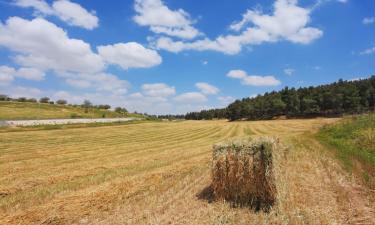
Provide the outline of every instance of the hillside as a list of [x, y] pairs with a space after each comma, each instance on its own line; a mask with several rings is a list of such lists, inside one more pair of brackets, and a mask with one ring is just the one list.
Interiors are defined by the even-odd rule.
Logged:
[[[193, 121], [131, 124], [127, 125], [57, 130], [48, 130], [0, 133], [0, 178], [0, 224], [180, 224], [374, 224], [375, 208], [373, 193], [365, 187], [359, 185], [331, 154], [331, 149], [321, 144], [313, 137], [320, 127], [339, 121], [336, 119], [312, 119], [298, 120], [283, 120], [240, 122], [212, 121]], [[252, 211], [248, 208], [233, 208], [228, 202], [210, 200], [207, 190], [211, 182], [212, 144], [231, 138], [250, 136], [277, 136], [288, 148], [278, 168], [278, 197], [277, 204], [269, 213]]]
[[305, 118], [323, 116], [327, 117], [336, 116], [340, 116], [346, 114], [356, 114], [375, 110], [375, 75], [365, 79], [347, 81], [341, 80], [328, 84], [316, 86], [293, 88], [286, 87], [279, 91], [267, 92], [261, 95], [254, 97], [243, 98], [232, 103], [226, 108], [220, 109], [203, 110], [199, 112], [194, 112], [186, 114], [185, 118], [195, 120], [221, 118], [226, 118], [232, 120], [257, 120], [278, 118], [284, 116], [291, 118]]
[[123, 115], [109, 110], [100, 109], [94, 108], [90, 108], [86, 114], [84, 108], [78, 107], [67, 106], [59, 105], [54, 105], [46, 103], [19, 102], [7, 101], [0, 101], [0, 120], [6, 120], [29, 119], [43, 119], [84, 118], [100, 118], [104, 117], [106, 118], [123, 117]]

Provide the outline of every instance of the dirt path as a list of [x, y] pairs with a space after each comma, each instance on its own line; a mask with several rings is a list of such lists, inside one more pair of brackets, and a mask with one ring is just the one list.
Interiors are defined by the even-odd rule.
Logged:
[[28, 126], [47, 125], [54, 125], [69, 124], [90, 123], [104, 123], [123, 122], [128, 121], [137, 120], [137, 118], [97, 118], [95, 119], [53, 119], [33, 120], [8, 120], [0, 121], [0, 127], [11, 126]]

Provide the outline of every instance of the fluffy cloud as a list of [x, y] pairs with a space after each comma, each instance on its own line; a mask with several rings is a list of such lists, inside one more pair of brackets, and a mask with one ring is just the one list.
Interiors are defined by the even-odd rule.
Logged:
[[120, 79], [116, 76], [112, 74], [101, 72], [102, 73], [91, 74], [87, 74], [65, 73], [59, 74], [60, 77], [64, 78], [69, 85], [73, 87], [82, 89], [83, 88], [93, 88], [98, 92], [102, 92], [109, 93], [115, 95], [123, 95], [127, 93], [130, 87], [129, 82]]
[[201, 93], [199, 92], [186, 92], [188, 93], [184, 93], [175, 97], [174, 100], [179, 103], [188, 104], [201, 103], [207, 101], [207, 97]]
[[245, 71], [241, 70], [232, 70], [228, 72], [227, 76], [231, 78], [239, 79], [243, 79], [247, 77], [247, 73]]
[[20, 86], [14, 86], [16, 87], [7, 88], [5, 93], [12, 97], [16, 98], [21, 97], [33, 98], [37, 98], [42, 97], [43, 91], [37, 88]]
[[208, 95], [213, 95], [217, 94], [220, 90], [216, 87], [207, 83], [201, 82], [196, 83], [195, 85], [203, 94]]
[[173, 87], [169, 86], [163, 83], [155, 83], [153, 84], [143, 84], [141, 88], [142, 88], [142, 92], [147, 96], [154, 97], [158, 97], [165, 98], [176, 94], [175, 87]]
[[83, 28], [91, 30], [97, 27], [99, 20], [96, 16], [94, 12], [89, 12], [80, 5], [76, 3], [72, 2], [68, 0], [62, 0], [54, 1], [50, 7], [46, 1], [42, 0], [15, 0], [14, 4], [21, 7], [28, 8], [30, 7], [36, 9], [37, 14], [48, 15], [52, 15], [56, 16], [63, 21], [69, 24], [69, 25], [83, 27]]
[[284, 73], [289, 76], [294, 75], [292, 74], [296, 71], [294, 69], [290, 68], [286, 68], [285, 70], [284, 68]]
[[371, 24], [375, 22], [375, 17], [366, 17], [368, 18], [364, 18], [362, 21], [362, 23], [366, 25]]
[[238, 79], [240, 79], [242, 84], [252, 86], [276, 86], [282, 83], [273, 76], [266, 76], [252, 75], [248, 75], [245, 71], [239, 70], [232, 70], [228, 72], [227, 76], [231, 78]]
[[74, 39], [69, 38], [66, 32], [54, 24], [49, 22], [42, 18], [37, 18], [30, 21], [17, 17], [10, 17], [5, 24], [0, 23], [0, 45], [5, 47], [19, 54], [15, 56], [15, 61], [22, 66], [36, 68], [43, 71], [48, 70], [77, 72], [82, 73], [95, 73], [104, 69], [104, 64], [100, 56], [92, 52], [90, 45], [82, 40]]
[[137, 43], [133, 42], [127, 43], [118, 43], [113, 45], [99, 46], [97, 47], [99, 54], [105, 61], [109, 63], [118, 65], [124, 69], [133, 68], [146, 68], [158, 65], [163, 61], [161, 57], [155, 50], [148, 49]]
[[175, 53], [185, 50], [196, 50], [201, 51], [210, 50], [222, 52], [226, 54], [236, 54], [240, 52], [245, 45], [257, 45], [266, 42], [275, 42], [285, 40], [295, 43], [304, 44], [309, 44], [314, 40], [320, 38], [324, 33], [320, 30], [313, 27], [309, 27], [311, 9], [304, 8], [297, 5], [298, 0], [276, 0], [274, 4], [274, 11], [272, 15], [265, 14], [258, 10], [248, 10], [243, 16], [242, 20], [231, 24], [231, 30], [242, 33], [229, 35], [222, 35], [213, 40], [207, 38], [191, 42], [175, 41], [166, 37], [162, 37], [152, 43], [157, 48], [167, 50]]
[[0, 83], [5, 84], [10, 84], [16, 77], [25, 79], [30, 80], [40, 81], [44, 79], [45, 73], [41, 71], [34, 68], [19, 68], [18, 70], [12, 67], [6, 66], [0, 66]]
[[45, 75], [45, 73], [37, 69], [33, 68], [20, 68], [15, 75], [15, 76], [26, 79], [31, 80], [40, 81], [44, 79]]
[[134, 8], [137, 13], [138, 14], [132, 18], [138, 24], [142, 26], [149, 26], [151, 31], [155, 33], [162, 33], [167, 35], [181, 38], [190, 39], [194, 38], [200, 34], [200, 32], [192, 26], [193, 22], [190, 18], [189, 14], [182, 9], [174, 10], [169, 9], [161, 0], [135, 0]]
[[5, 66], [0, 66], [0, 86], [2, 86], [9, 85], [14, 79], [14, 75], [15, 71], [14, 68], [9, 67]]

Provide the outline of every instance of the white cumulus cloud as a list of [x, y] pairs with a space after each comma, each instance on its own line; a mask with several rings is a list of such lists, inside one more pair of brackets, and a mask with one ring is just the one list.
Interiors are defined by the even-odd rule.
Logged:
[[99, 55], [107, 62], [112, 64], [116, 64], [124, 69], [133, 68], [146, 68], [158, 65], [162, 62], [161, 56], [154, 50], [146, 48], [139, 44], [135, 42], [129, 42], [127, 43], [118, 43], [113, 45], [99, 46], [97, 47]]
[[199, 82], [194, 85], [204, 94], [207, 95], [213, 95], [217, 94], [220, 90], [216, 87], [207, 83], [203, 82]]
[[228, 77], [236, 79], [240, 79], [242, 84], [244, 85], [255, 86], [276, 86], [281, 84], [282, 83], [273, 76], [268, 76], [252, 75], [248, 75], [245, 71], [239, 70], [232, 70], [227, 73], [227, 75]]
[[149, 26], [151, 31], [155, 33], [164, 34], [177, 37], [186, 39], [190, 39], [194, 38], [200, 34], [198, 30], [192, 26], [193, 22], [191, 19], [189, 14], [182, 9], [172, 10], [167, 7], [162, 0], [135, 0], [134, 8], [137, 13], [138, 14], [132, 18], [138, 24], [142, 26]]
[[175, 95], [176, 92], [175, 87], [169, 86], [167, 84], [161, 83], [154, 83], [152, 84], [143, 84], [141, 88], [142, 88], [142, 92], [147, 96], [154, 97], [161, 97], [163, 98]]
[[258, 10], [248, 10], [243, 16], [242, 20], [231, 24], [230, 29], [236, 32], [240, 32], [239, 34], [221, 35], [213, 40], [207, 38], [191, 42], [175, 41], [167, 37], [161, 37], [152, 43], [157, 48], [177, 53], [181, 51], [188, 50], [206, 51], [207, 50], [222, 52], [226, 54], [237, 54], [242, 50], [243, 46], [250, 45], [258, 45], [267, 42], [276, 42], [284, 40], [294, 43], [304, 44], [308, 44], [319, 38], [323, 35], [323, 31], [317, 28], [308, 26], [310, 20], [311, 9], [300, 7], [297, 0], [276, 0], [274, 4], [274, 12], [270, 15]]
[[83, 27], [83, 28], [91, 30], [98, 27], [99, 20], [96, 16], [94, 12], [89, 12], [79, 4], [72, 2], [68, 0], [62, 0], [54, 1], [51, 6], [44, 0], [15, 0], [14, 3], [16, 5], [25, 8], [33, 8], [36, 12], [37, 15], [51, 15], [56, 16], [63, 21], [69, 24], [69, 25]]
[[5, 84], [9, 84], [16, 78], [20, 78], [29, 80], [40, 81], [44, 79], [45, 74], [44, 72], [34, 68], [24, 68], [24, 67], [17, 69], [7, 66], [0, 66], [0, 83]]
[[69, 38], [67, 33], [62, 29], [42, 18], [37, 18], [32, 20], [28, 20], [17, 17], [9, 17], [5, 24], [0, 23], [0, 46], [6, 47], [12, 51], [18, 53], [15, 57], [15, 61], [19, 64], [25, 67], [32, 67], [44, 71], [49, 69], [57, 71], [64, 71], [88, 73], [94, 73], [102, 70], [104, 67], [101, 57], [93, 52], [89, 44], [81, 40]]
[[2, 86], [9, 85], [14, 79], [15, 69], [7, 66], [0, 66], [0, 86]]
[[175, 101], [179, 103], [188, 104], [201, 103], [207, 101], [207, 97], [201, 93], [199, 92], [186, 92], [188, 93], [184, 93], [175, 97], [174, 100]]

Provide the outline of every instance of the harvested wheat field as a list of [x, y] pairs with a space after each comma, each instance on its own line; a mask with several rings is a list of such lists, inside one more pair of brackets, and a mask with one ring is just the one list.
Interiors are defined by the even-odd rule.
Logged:
[[[335, 122], [337, 119], [309, 119], [307, 120], [291, 120], [240, 122], [212, 121], [156, 122], [115, 126], [50, 130], [7, 132], [0, 132], [0, 224], [375, 224], [375, 201], [373, 192], [359, 184], [357, 180], [342, 168], [337, 160], [312, 135], [322, 125]], [[260, 211], [256, 212], [248, 207], [236, 208], [223, 201], [213, 201], [211, 186], [212, 145], [230, 138], [246, 136], [268, 136], [277, 137], [287, 147], [275, 170], [278, 194], [276, 202], [269, 212]]]

